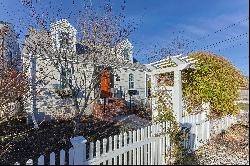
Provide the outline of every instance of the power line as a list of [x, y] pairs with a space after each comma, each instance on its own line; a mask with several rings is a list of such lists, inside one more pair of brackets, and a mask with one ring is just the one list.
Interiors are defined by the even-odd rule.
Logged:
[[221, 51], [233, 48], [236, 46], [243, 46], [244, 44], [248, 44], [249, 42], [248, 41], [244, 43], [239, 43], [231, 46], [229, 47], [219, 48], [221, 49], [215, 50], [220, 52], [221, 52]]
[[197, 41], [193, 40], [187, 43], [188, 45], [191, 44], [192, 44], [199, 41], [200, 40], [204, 40], [204, 39], [209, 37], [213, 35], [223, 31], [231, 28], [236, 26], [237, 25], [238, 25], [250, 19], [249, 18], [249, 17], [242, 19], [235, 23], [229, 25], [213, 32], [203, 36], [197, 39], [195, 40]]
[[213, 43], [213, 44], [208, 45], [202, 48], [204, 48], [215, 47], [216, 45], [221, 44], [228, 42], [231, 42], [241, 38], [247, 37], [248, 33], [248, 32], [244, 33], [243, 33], [239, 35], [231, 37], [232, 38], [228, 38], [224, 40], [222, 40], [218, 42]]
[[[206, 50], [217, 47], [222, 44], [231, 43], [237, 40], [248, 36], [248, 32], [244, 33], [243, 33], [239, 35], [231, 37], [232, 38], [223, 39], [225, 40], [218, 41], [214, 43], [212, 43], [201, 48], [199, 49], [202, 50]], [[192, 52], [196, 50], [197, 50], [195, 46], [190, 52]]]

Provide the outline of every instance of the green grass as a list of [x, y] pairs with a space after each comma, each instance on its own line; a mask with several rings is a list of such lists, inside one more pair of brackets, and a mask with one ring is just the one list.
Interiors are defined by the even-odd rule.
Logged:
[[249, 104], [245, 103], [238, 103], [237, 105], [241, 108], [239, 109], [245, 110], [249, 110]]

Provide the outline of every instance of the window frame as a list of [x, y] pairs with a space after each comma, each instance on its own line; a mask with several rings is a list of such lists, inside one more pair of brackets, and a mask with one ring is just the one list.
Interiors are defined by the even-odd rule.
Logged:
[[70, 85], [68, 84], [72, 84], [72, 78], [73, 72], [72, 68], [66, 67], [68, 68], [62, 67], [61, 66], [60, 79], [60, 84], [62, 88], [66, 88]]
[[134, 75], [135, 74], [131, 73], [129, 75], [129, 89], [135, 89], [135, 80], [134, 82], [135, 78], [134, 80]]
[[130, 55], [129, 54], [130, 50], [128, 48], [124, 48], [122, 53], [123, 55], [124, 60], [128, 60], [129, 62], [130, 58]]

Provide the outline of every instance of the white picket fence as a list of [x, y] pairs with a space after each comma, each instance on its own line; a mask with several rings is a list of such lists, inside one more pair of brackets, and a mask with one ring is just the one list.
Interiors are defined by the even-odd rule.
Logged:
[[[31, 165], [54, 165], [56, 164], [65, 165], [103, 165], [157, 165], [166, 164], [166, 152], [169, 152], [170, 145], [170, 141], [168, 136], [164, 134], [170, 123], [163, 122], [133, 131], [129, 131], [128, 133], [122, 133], [118, 135], [111, 136], [107, 139], [99, 140], [95, 142], [89, 142], [81, 136], [75, 137], [70, 140], [73, 146], [68, 151], [62, 150], [57, 155], [53, 152], [48, 155], [50, 156], [42, 155], [36, 160], [31, 159], [22, 164]], [[185, 147], [194, 150], [206, 143], [214, 132], [216, 134], [229, 127], [237, 121], [236, 117], [228, 116], [216, 121], [208, 121], [206, 118], [206, 112], [202, 112], [201, 114], [185, 116], [182, 120], [182, 125], [191, 127], [188, 138], [183, 143]], [[16, 162], [15, 165], [19, 165], [21, 163]], [[47, 156], [48, 161], [44, 161]]]

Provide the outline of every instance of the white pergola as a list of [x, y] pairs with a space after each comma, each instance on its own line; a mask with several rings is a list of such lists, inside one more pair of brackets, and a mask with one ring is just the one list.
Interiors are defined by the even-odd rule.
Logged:
[[[152, 94], [155, 94], [160, 88], [157, 84], [157, 80], [156, 76], [160, 74], [168, 73], [173, 72], [174, 74], [174, 83], [173, 87], [166, 87], [169, 88], [167, 89], [172, 91], [172, 103], [174, 114], [176, 117], [178, 122], [180, 122], [182, 115], [183, 108], [181, 107], [183, 106], [182, 99], [182, 82], [181, 71], [188, 68], [193, 68], [195, 60], [190, 58], [187, 56], [178, 55], [176, 56], [170, 56], [159, 61], [152, 63], [148, 64], [147, 66], [150, 70], [150, 71], [146, 73], [151, 77], [151, 90]], [[156, 110], [157, 104], [156, 99], [152, 98], [152, 118], [156, 117], [158, 115], [158, 111]]]

